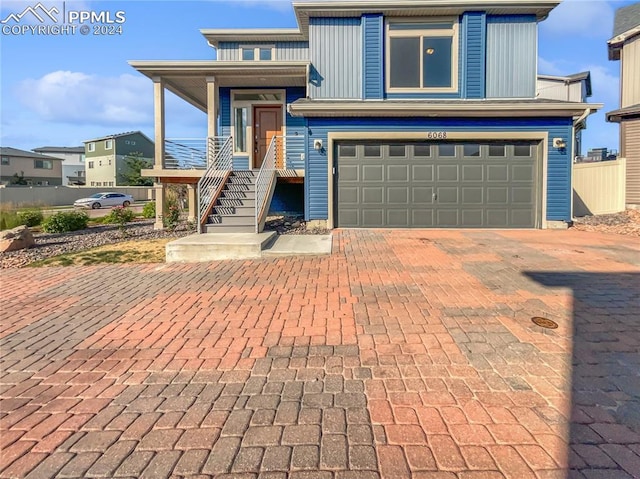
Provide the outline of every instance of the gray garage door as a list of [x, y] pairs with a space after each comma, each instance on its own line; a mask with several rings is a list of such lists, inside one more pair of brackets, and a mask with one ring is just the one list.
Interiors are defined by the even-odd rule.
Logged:
[[346, 142], [337, 144], [337, 166], [336, 191], [337, 227], [400, 227], [531, 228], [537, 226], [538, 180], [537, 146], [533, 143], [440, 143], [424, 142], [414, 143]]

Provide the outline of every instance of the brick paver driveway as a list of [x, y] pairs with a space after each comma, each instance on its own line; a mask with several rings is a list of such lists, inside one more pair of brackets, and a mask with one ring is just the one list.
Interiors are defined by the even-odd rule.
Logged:
[[[332, 257], [225, 262], [196, 265], [156, 265], [10, 270], [2, 273], [2, 357], [0, 433], [0, 477], [130, 477], [207, 476], [241, 478], [360, 479], [379, 478], [640, 478], [640, 245], [634, 239], [570, 231], [487, 232], [417, 231], [336, 231]], [[548, 317], [560, 324], [556, 330], [545, 330], [530, 322], [533, 316]]]

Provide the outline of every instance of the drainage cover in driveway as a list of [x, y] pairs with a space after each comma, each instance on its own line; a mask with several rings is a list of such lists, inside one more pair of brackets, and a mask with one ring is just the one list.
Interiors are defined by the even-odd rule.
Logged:
[[546, 329], [556, 329], [558, 328], [558, 324], [554, 321], [550, 319], [542, 317], [534, 317], [530, 320], [536, 325]]

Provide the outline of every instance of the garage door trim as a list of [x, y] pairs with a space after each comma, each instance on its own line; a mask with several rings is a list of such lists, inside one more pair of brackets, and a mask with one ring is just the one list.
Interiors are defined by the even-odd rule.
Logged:
[[[538, 201], [539, 223], [542, 229], [547, 229], [547, 184], [549, 135], [547, 131], [529, 132], [516, 131], [508, 132], [491, 132], [483, 131], [451, 132], [444, 129], [433, 129], [432, 131], [446, 132], [446, 141], [539, 141], [538, 150], [538, 160], [542, 167], [538, 169], [538, 179], [541, 183], [538, 192]], [[328, 210], [327, 227], [332, 230], [335, 226], [335, 179], [334, 168], [337, 160], [336, 149], [337, 142], [348, 140], [355, 141], [359, 140], [366, 141], [431, 141], [435, 141], [427, 137], [428, 133], [424, 131], [420, 132], [365, 132], [329, 132], [327, 139], [328, 202]]]

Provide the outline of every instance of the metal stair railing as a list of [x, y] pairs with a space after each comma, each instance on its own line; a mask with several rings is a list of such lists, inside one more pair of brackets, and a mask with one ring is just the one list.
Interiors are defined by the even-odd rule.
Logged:
[[232, 137], [211, 137], [207, 139], [207, 168], [205, 172], [198, 182], [198, 233], [202, 233], [202, 227], [214, 202], [218, 197], [232, 170], [233, 162], [233, 144]]
[[267, 200], [271, 192], [271, 188], [276, 174], [277, 166], [283, 164], [282, 152], [283, 140], [283, 136], [273, 136], [272, 138], [258, 174], [255, 184], [255, 227], [256, 233], [259, 233], [260, 225], [262, 216], [267, 205]]
[[198, 138], [172, 138], [165, 140], [165, 154], [163, 167], [166, 169], [186, 170], [195, 169], [207, 169], [208, 145], [208, 139]]

